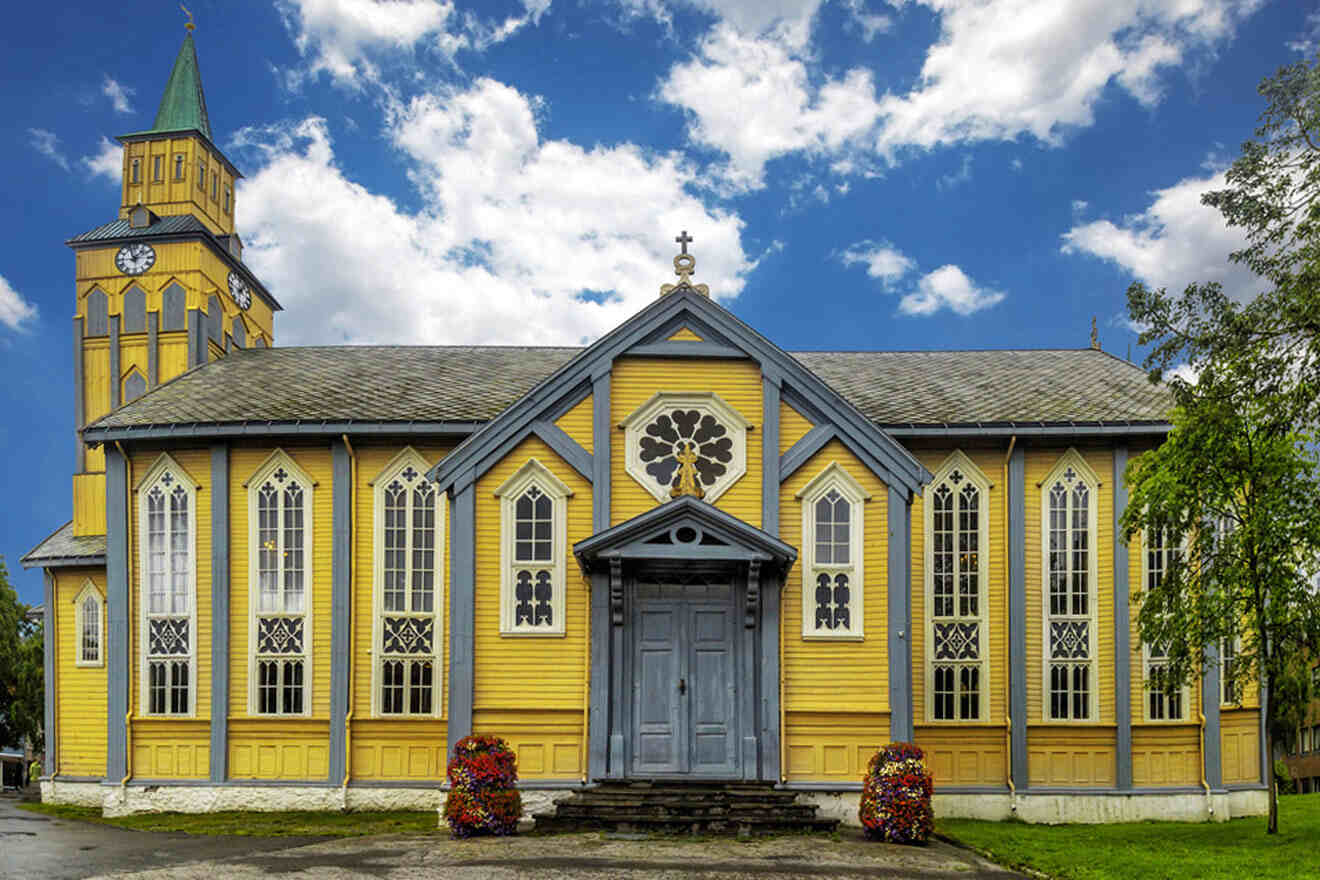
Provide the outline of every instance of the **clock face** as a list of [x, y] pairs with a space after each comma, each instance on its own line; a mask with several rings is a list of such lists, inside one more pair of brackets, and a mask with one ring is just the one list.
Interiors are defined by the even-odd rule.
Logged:
[[124, 245], [118, 252], [115, 259], [116, 265], [121, 272], [128, 275], [139, 275], [145, 272], [153, 266], [156, 258], [154, 250], [150, 245], [140, 243]]
[[245, 310], [249, 308], [251, 303], [251, 294], [246, 284], [238, 274], [232, 271], [228, 274], [228, 281], [229, 291], [233, 299], [239, 307]]

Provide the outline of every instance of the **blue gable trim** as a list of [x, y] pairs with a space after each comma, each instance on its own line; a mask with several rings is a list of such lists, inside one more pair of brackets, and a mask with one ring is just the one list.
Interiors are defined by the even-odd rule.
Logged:
[[[573, 552], [584, 572], [589, 573], [607, 559], [649, 558], [654, 559], [761, 560], [785, 571], [797, 559], [797, 550], [776, 537], [694, 497], [684, 496], [665, 503], [618, 525], [583, 540], [574, 545]], [[692, 543], [648, 544], [649, 540], [666, 535], [687, 526], [723, 543], [713, 544]]]
[[684, 322], [711, 344], [731, 345], [761, 364], [763, 373], [778, 384], [786, 383], [816, 411], [828, 415], [842, 440], [890, 485], [918, 495], [931, 475], [910, 453], [793, 357], [708, 298], [686, 289], [661, 297], [593, 344], [464, 441], [456, 450], [430, 470], [427, 476], [444, 490], [463, 487], [457, 484], [471, 478], [474, 470], [513, 436], [522, 435], [549, 407], [583, 381], [596, 379], [610, 372], [614, 359], [640, 344], [656, 342], [655, 336]]

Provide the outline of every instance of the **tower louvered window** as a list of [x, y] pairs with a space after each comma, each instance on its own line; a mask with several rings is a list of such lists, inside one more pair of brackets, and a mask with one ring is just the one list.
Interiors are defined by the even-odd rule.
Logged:
[[411, 448], [396, 458], [373, 484], [376, 513], [375, 541], [377, 602], [375, 687], [377, 714], [396, 716], [432, 716], [440, 713], [441, 602], [443, 530], [443, 499], [434, 484], [425, 479], [426, 462]]
[[1046, 653], [1046, 718], [1052, 720], [1093, 720], [1096, 714], [1096, 568], [1095, 545], [1098, 483], [1078, 454], [1070, 451], [1042, 484], [1043, 524], [1045, 547], [1044, 597]]
[[986, 591], [988, 567], [988, 480], [962, 452], [956, 452], [941, 466], [926, 493], [926, 597], [929, 607], [926, 637], [927, 669], [927, 719], [935, 721], [979, 721], [985, 717], [985, 696], [988, 691], [988, 615]]
[[190, 715], [194, 712], [196, 640], [195, 594], [195, 486], [173, 459], [163, 455], [138, 489], [141, 590], [141, 642], [144, 646], [141, 697], [145, 713], [155, 715]]
[[250, 712], [262, 715], [304, 715], [310, 713], [311, 596], [312, 500], [313, 482], [284, 452], [276, 452], [248, 483], [251, 580], [253, 592], [250, 619], [251, 633]]

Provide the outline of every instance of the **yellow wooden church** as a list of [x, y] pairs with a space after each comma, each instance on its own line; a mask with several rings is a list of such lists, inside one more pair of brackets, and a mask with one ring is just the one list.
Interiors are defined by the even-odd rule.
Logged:
[[528, 803], [603, 780], [681, 778], [775, 782], [847, 817], [870, 754], [887, 741], [914, 741], [929, 753], [940, 815], [1100, 821], [1160, 817], [1223, 819], [1264, 809], [1259, 696], [1221, 687], [1222, 656], [1209, 651], [1202, 681], [1183, 691], [1160, 686], [1161, 656], [1138, 639], [1135, 598], [1164, 569], [1167, 547], [1116, 540], [1127, 462], [1165, 436], [1170, 398], [1133, 365], [1099, 350], [786, 352], [706, 296], [682, 234], [672, 283], [648, 306], [586, 348], [360, 346], [276, 348], [277, 300], [246, 264], [236, 222], [239, 171], [214, 143], [191, 31], [176, 60], [153, 126], [123, 137], [123, 184], [116, 218], [67, 240], [76, 255], [73, 516], [22, 560], [45, 571], [46, 800], [127, 811], [440, 805], [450, 747], [468, 733], [496, 734], [511, 743]]

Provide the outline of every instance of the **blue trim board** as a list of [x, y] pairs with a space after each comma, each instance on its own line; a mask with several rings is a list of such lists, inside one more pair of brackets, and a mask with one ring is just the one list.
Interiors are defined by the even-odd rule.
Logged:
[[447, 720], [448, 749], [451, 755], [457, 741], [471, 733], [473, 705], [474, 667], [475, 487], [470, 483], [455, 496], [452, 507], [450, 559], [450, 667]]
[[147, 386], [149, 390], [155, 388], [159, 383], [159, 358], [158, 333], [160, 318], [160, 311], [147, 312], [147, 353], [148, 357], [147, 376]]
[[127, 770], [127, 735], [126, 720], [129, 704], [129, 621], [127, 613], [129, 602], [128, 551], [127, 539], [128, 499], [127, 461], [118, 448], [113, 446], [106, 449], [106, 583], [107, 587], [106, 628], [107, 703], [106, 778], [116, 782], [125, 777]]
[[610, 637], [609, 574], [600, 572], [590, 576], [590, 647], [588, 770], [589, 779], [597, 779], [606, 775], [608, 762], [609, 706], [609, 643]]
[[1131, 789], [1133, 782], [1131, 696], [1131, 631], [1129, 571], [1129, 546], [1121, 537], [1121, 519], [1128, 503], [1128, 491], [1124, 477], [1128, 458], [1128, 450], [1125, 442], [1114, 446], [1113, 455], [1113, 603], [1116, 745], [1116, 784], [1119, 789]]
[[1010, 737], [1012, 754], [1011, 777], [1020, 788], [1025, 788], [1029, 782], [1026, 643], [1025, 548], [1025, 452], [1023, 443], [1018, 442], [1010, 453], [1007, 485], [1009, 514], [1008, 531], [1009, 563], [1009, 657], [1011, 730]]
[[73, 320], [73, 375], [74, 391], [75, 473], [83, 473], [85, 468], [86, 447], [81, 434], [85, 414], [84, 397], [83, 318], [76, 316]]
[[890, 710], [891, 738], [895, 741], [910, 742], [914, 735], [912, 682], [909, 560], [910, 556], [910, 504], [907, 494], [898, 487], [890, 486], [888, 492], [888, 657], [890, 688]]
[[331, 655], [328, 783], [340, 784], [346, 776], [346, 723], [349, 697], [348, 684], [350, 677], [351, 649], [350, 638], [351, 618], [352, 498], [352, 464], [347, 444], [341, 439], [332, 443], [332, 475], [331, 614]]
[[121, 315], [110, 315], [109, 321], [109, 409], [113, 411], [119, 407], [121, 402], [120, 395], [121, 362], [120, 339]]
[[789, 448], [783, 455], [778, 457], [778, 466], [777, 483], [781, 483], [793, 474], [830, 441], [835, 438], [837, 431], [832, 424], [818, 424], [812, 428]]
[[565, 432], [550, 421], [539, 420], [533, 422], [531, 430], [561, 458], [590, 483], [594, 480], [593, 454], [588, 452]]
[[761, 529], [775, 534], [779, 534], [779, 486], [782, 466], [778, 454], [780, 438], [780, 386], [770, 378], [763, 375], [763, 425], [761, 434], [762, 452], [762, 506]]
[[57, 698], [55, 677], [57, 635], [55, 631], [56, 604], [55, 575], [48, 569], [43, 572], [44, 594], [43, 621], [43, 638], [44, 734], [45, 738], [44, 775], [51, 776], [55, 772], [58, 742], [56, 703]]
[[[211, 445], [211, 513], [212, 535], [211, 596], [212, 627], [211, 639], [210, 780], [219, 783], [227, 778], [227, 741], [229, 706], [230, 584], [229, 453], [228, 444], [219, 443]], [[157, 313], [151, 313], [150, 317], [153, 321]]]
[[1205, 718], [1204, 747], [1204, 769], [1206, 782], [1214, 789], [1222, 788], [1222, 751], [1220, 701], [1221, 693], [1220, 664], [1218, 646], [1214, 644], [1205, 646], [1202, 682], [1202, 712]]
[[612, 438], [611, 409], [611, 378], [609, 372], [595, 378], [592, 385], [593, 405], [593, 532], [599, 532], [609, 528], [611, 521], [611, 460]]

